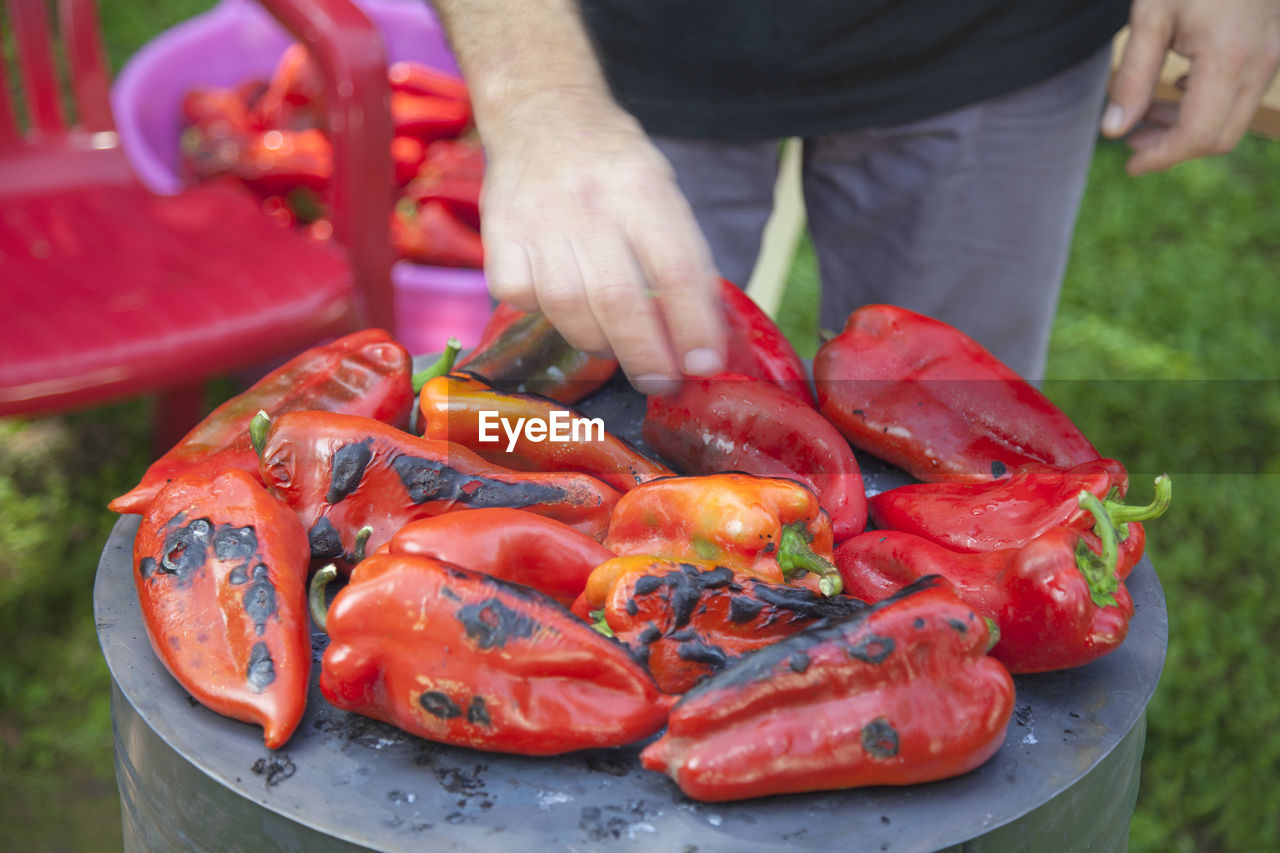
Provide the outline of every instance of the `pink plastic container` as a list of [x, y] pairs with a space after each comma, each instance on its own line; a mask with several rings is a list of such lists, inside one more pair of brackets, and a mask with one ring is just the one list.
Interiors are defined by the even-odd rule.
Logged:
[[[121, 144], [141, 181], [158, 194], [175, 194], [183, 185], [178, 173], [181, 99], [188, 90], [199, 87], [234, 86], [250, 79], [268, 79], [292, 37], [254, 0], [222, 0], [217, 6], [160, 34], [129, 59], [112, 86], [112, 103]], [[474, 346], [491, 311], [491, 303], [480, 271], [423, 266], [402, 261], [393, 268], [398, 321], [397, 338], [414, 353], [438, 352], [450, 336], [457, 336], [464, 347]], [[425, 0], [354, 0], [383, 34], [389, 61], [413, 61], [457, 74], [458, 69], [439, 25]]]

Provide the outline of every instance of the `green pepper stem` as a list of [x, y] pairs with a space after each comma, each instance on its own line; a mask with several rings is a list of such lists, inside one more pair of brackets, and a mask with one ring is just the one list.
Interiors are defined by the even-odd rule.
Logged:
[[615, 633], [608, 624], [605, 615], [604, 608], [598, 610], [594, 610], [589, 613], [592, 628], [602, 635], [609, 637], [615, 637]]
[[326, 590], [328, 585], [338, 576], [336, 565], [328, 564], [317, 571], [310, 581], [308, 598], [310, 613], [313, 621], [321, 631], [327, 631], [327, 619]]
[[783, 527], [777, 554], [777, 561], [785, 579], [811, 571], [819, 576], [819, 588], [823, 595], [830, 597], [840, 593], [843, 588], [843, 582], [838, 570], [831, 562], [814, 552], [811, 546], [812, 536], [802, 520]]
[[1163, 474], [1154, 479], [1154, 497], [1152, 502], [1144, 506], [1130, 506], [1118, 501], [1106, 500], [1103, 504], [1112, 523], [1117, 526], [1133, 522], [1142, 522], [1157, 518], [1164, 514], [1171, 504], [1172, 490], [1171, 479], [1168, 474]]
[[1001, 634], [999, 626], [997, 622], [989, 617], [983, 615], [983, 619], [988, 629], [989, 635], [987, 650], [988, 653], [998, 644]]
[[411, 380], [414, 393], [419, 393], [424, 385], [432, 378], [448, 373], [453, 367], [461, 348], [459, 340], [454, 336], [447, 340], [444, 351], [434, 363], [420, 371], [413, 374]]
[[353, 549], [353, 553], [354, 563], [362, 562], [367, 556], [367, 544], [373, 532], [372, 526], [365, 525], [357, 533]]
[[1092, 493], [1082, 490], [1078, 499], [1081, 507], [1089, 511], [1095, 518], [1093, 529], [1103, 547], [1100, 553], [1093, 552], [1081, 538], [1076, 548], [1076, 564], [1089, 586], [1092, 602], [1099, 607], [1114, 606], [1117, 602], [1114, 594], [1119, 588], [1119, 579], [1116, 573], [1118, 562], [1118, 532], [1101, 501]]
[[264, 410], [260, 409], [252, 418], [249, 425], [249, 432], [251, 443], [260, 460], [265, 447], [267, 433], [271, 424], [270, 415]]

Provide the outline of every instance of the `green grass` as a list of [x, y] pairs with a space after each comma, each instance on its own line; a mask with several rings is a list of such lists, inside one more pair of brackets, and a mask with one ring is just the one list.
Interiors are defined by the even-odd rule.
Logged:
[[[1150, 529], [1149, 550], [1165, 587], [1170, 613], [1170, 652], [1163, 679], [1151, 707], [1142, 788], [1130, 838], [1134, 851], [1260, 851], [1280, 848], [1280, 670], [1269, 644], [1280, 632], [1280, 606], [1268, 595], [1280, 558], [1273, 530], [1280, 519], [1280, 361], [1273, 343], [1280, 328], [1280, 144], [1250, 138], [1233, 155], [1185, 165], [1170, 173], [1132, 181], [1123, 175], [1124, 148], [1104, 144], [1092, 168], [1054, 336], [1046, 390], [1108, 454], [1123, 459], [1138, 477], [1168, 470], [1175, 476], [1175, 508]], [[90, 606], [96, 560], [114, 519], [103, 509], [107, 499], [132, 485], [148, 459], [148, 407], [134, 402], [58, 418], [0, 422], [0, 706], [0, 834], [6, 848], [34, 851], [110, 851], [119, 849], [119, 818], [112, 771], [108, 677], [97, 646]], [[132, 2], [100, 4], [114, 67], [157, 31], [208, 6], [209, 2]], [[780, 322], [809, 355], [816, 335], [816, 267], [807, 245], [798, 256]]]

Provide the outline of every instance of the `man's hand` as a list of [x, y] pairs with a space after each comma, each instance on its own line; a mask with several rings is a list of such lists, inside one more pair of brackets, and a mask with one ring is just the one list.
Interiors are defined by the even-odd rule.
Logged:
[[637, 389], [649, 392], [673, 391], [681, 373], [708, 374], [723, 368], [727, 337], [712, 256], [669, 166], [633, 118], [612, 99], [572, 0], [435, 0], [469, 85], [486, 156], [486, 172], [480, 210], [490, 293], [525, 310], [542, 310], [571, 345], [595, 353], [613, 353]]
[[[1246, 131], [1280, 62], [1280, 3], [1275, 0], [1134, 0], [1130, 20], [1131, 34], [1112, 83], [1111, 100], [1103, 116], [1102, 131], [1108, 137], [1125, 136], [1141, 121], [1145, 123], [1127, 139], [1134, 152], [1127, 165], [1132, 176], [1163, 170], [1189, 159], [1231, 151]], [[1152, 98], [1166, 54], [1170, 48], [1191, 61], [1180, 104], [1152, 104]]]

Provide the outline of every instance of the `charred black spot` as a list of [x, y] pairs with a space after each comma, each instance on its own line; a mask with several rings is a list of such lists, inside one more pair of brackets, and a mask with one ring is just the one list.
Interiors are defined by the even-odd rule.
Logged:
[[372, 449], [373, 438], [369, 437], [359, 443], [344, 446], [334, 453], [333, 457], [329, 490], [326, 495], [326, 502], [330, 504], [338, 503], [357, 489], [361, 482], [365, 471], [372, 458]]
[[243, 585], [249, 581], [248, 564], [241, 564], [233, 569], [228, 576], [228, 581], [231, 585], [236, 586]]
[[743, 594], [744, 595], [734, 595], [730, 597], [729, 618], [731, 622], [740, 624], [750, 621], [758, 616], [765, 606], [762, 602]]
[[438, 691], [428, 691], [420, 695], [419, 700], [420, 706], [431, 715], [441, 719], [452, 719], [462, 715], [462, 711], [445, 693]]
[[455, 602], [459, 603], [463, 600], [461, 596], [456, 593], [452, 588], [445, 586], [440, 589], [441, 596]]
[[[163, 552], [156, 571], [175, 575], [179, 583], [184, 585], [190, 582], [194, 573], [206, 564], [211, 538], [214, 532], [214, 526], [208, 518], [199, 518], [182, 527], [170, 527], [165, 539]], [[184, 513], [170, 521], [171, 525], [185, 517]]]
[[722, 648], [707, 643], [700, 639], [693, 639], [680, 643], [676, 650], [679, 658], [686, 661], [708, 665], [717, 670], [723, 669], [729, 662], [729, 657]]
[[275, 679], [274, 664], [269, 651], [265, 643], [260, 642], [255, 644], [251, 650], [246, 675], [247, 681], [251, 689], [255, 692], [263, 692]]
[[810, 659], [808, 655], [802, 652], [794, 652], [789, 659], [788, 664], [792, 671], [799, 673], [804, 673], [808, 668], [810, 664]]
[[648, 595], [662, 588], [664, 584], [663, 577], [654, 575], [647, 575], [638, 579], [633, 586], [634, 595]]
[[892, 638], [871, 634], [867, 634], [859, 639], [853, 645], [848, 648], [848, 652], [851, 657], [873, 664], [880, 664], [892, 653], [895, 647], [895, 642]]
[[724, 567], [718, 567], [707, 571], [700, 571], [698, 579], [700, 584], [703, 589], [720, 589], [733, 583], [735, 576], [731, 569]]
[[825, 597], [802, 587], [772, 584], [760, 581], [751, 581], [750, 586], [750, 593], [772, 608], [791, 614], [796, 618], [808, 620], [815, 620], [823, 618], [841, 618], [866, 609], [867, 605], [859, 600], [850, 596], [839, 596]]
[[667, 635], [669, 638], [678, 642], [684, 642], [697, 639], [699, 634], [692, 628], [687, 628], [683, 630], [673, 632]]
[[342, 557], [345, 551], [340, 535], [328, 518], [321, 517], [316, 521], [308, 532], [308, 536], [312, 558], [330, 560]]
[[637, 641], [643, 645], [650, 645], [663, 637], [662, 631], [657, 626], [650, 624], [643, 629], [637, 637]]
[[702, 590], [696, 576], [701, 572], [692, 575], [686, 572], [676, 572], [665, 576], [668, 584], [671, 588], [670, 605], [674, 627], [679, 628], [688, 624], [701, 597]]
[[951, 618], [947, 620], [948, 626], [962, 635], [967, 633], [968, 629], [968, 625], [963, 620]]
[[760, 552], [767, 556], [772, 555], [777, 549], [777, 545], [774, 541], [769, 541], [763, 548]]
[[157, 561], [152, 557], [145, 557], [140, 561], [138, 566], [140, 574], [143, 579], [149, 579], [157, 572]]
[[259, 563], [254, 568], [252, 574], [253, 581], [244, 594], [243, 603], [247, 614], [255, 625], [256, 633], [260, 636], [264, 633], [267, 620], [277, 613], [276, 592], [268, 577], [267, 565]]
[[495, 597], [479, 604], [464, 605], [456, 611], [455, 616], [464, 627], [468, 637], [473, 640], [480, 649], [501, 648], [512, 638], [527, 638], [533, 635], [537, 623], [529, 616], [508, 607]]
[[993, 478], [1000, 478], [1008, 471], [1007, 466], [1002, 462], [998, 460], [994, 460], [991, 464], [991, 470]]
[[485, 726], [491, 726], [491, 722], [485, 701], [482, 697], [474, 696], [469, 704], [466, 714], [466, 720], [474, 725]]
[[522, 507], [561, 503], [569, 498], [564, 489], [544, 483], [528, 481], [505, 482], [459, 471], [440, 461], [410, 456], [401, 456], [394, 460], [391, 466], [403, 483], [411, 500], [418, 504], [433, 501], [451, 501], [470, 507]]
[[926, 624], [926, 620], [922, 617], [916, 617], [913, 621], [913, 627], [916, 629], [920, 629], [924, 628]]
[[899, 748], [899, 740], [897, 731], [885, 718], [881, 717], [873, 720], [864, 727], [861, 732], [861, 742], [865, 751], [875, 758], [886, 759], [896, 756]]
[[625, 604], [625, 609], [627, 614], [634, 617], [638, 614], [639, 607], [634, 598], [628, 598]]
[[221, 524], [217, 529], [213, 539], [214, 554], [218, 560], [229, 562], [236, 561], [248, 561], [252, 559], [259, 547], [253, 526], [235, 527]]

